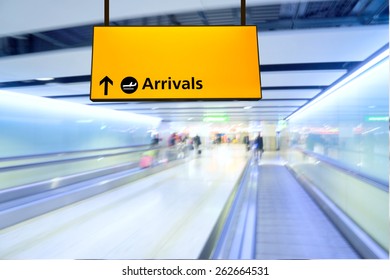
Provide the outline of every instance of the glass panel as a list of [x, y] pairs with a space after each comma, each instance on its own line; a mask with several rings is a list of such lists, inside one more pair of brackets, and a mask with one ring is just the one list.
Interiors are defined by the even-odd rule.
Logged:
[[350, 169], [388, 183], [389, 163], [389, 141], [388, 136], [389, 130], [389, 74], [388, 59], [386, 59], [357, 78], [297, 116], [289, 121], [289, 144], [328, 157], [345, 165]]

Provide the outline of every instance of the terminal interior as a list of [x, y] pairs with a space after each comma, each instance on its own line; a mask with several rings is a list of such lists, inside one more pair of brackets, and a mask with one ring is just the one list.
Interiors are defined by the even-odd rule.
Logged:
[[[0, 259], [329, 259], [389, 259], [389, 2], [381, 0], [316, 1], [246, 0], [246, 24], [257, 26], [262, 99], [258, 100], [184, 101], [118, 101], [94, 102], [90, 100], [90, 88], [93, 26], [104, 25], [104, 1], [7, 1], [0, 6], [0, 234]], [[110, 26], [202, 26], [241, 25], [240, 0], [138, 1], [110, 1]], [[263, 151], [259, 157], [253, 143], [259, 132], [263, 139]], [[193, 145], [197, 135], [202, 144]]]

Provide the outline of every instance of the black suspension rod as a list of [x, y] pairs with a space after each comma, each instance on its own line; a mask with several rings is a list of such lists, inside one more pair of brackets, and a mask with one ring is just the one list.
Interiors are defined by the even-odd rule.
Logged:
[[104, 24], [105, 26], [109, 26], [109, 0], [104, 0]]
[[241, 25], [244, 25], [242, 26], [246, 25], [246, 0], [241, 0]]

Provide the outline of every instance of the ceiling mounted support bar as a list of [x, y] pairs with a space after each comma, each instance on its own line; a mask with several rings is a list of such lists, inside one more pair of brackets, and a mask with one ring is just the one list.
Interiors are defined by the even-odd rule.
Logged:
[[109, 0], [104, 0], [104, 24], [105, 26], [109, 26]]
[[242, 26], [246, 25], [246, 0], [241, 0], [241, 25], [244, 25]]

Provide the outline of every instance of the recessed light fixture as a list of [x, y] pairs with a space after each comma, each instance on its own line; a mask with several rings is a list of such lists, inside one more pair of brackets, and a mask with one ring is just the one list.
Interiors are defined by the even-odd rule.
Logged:
[[245, 106], [244, 109], [251, 109], [253, 107], [251, 106]]
[[77, 120], [76, 123], [92, 123], [93, 121], [93, 119], [79, 119], [81, 120]]
[[35, 80], [40, 81], [51, 81], [55, 79], [51, 77], [44, 77], [42, 78], [38, 78]]

